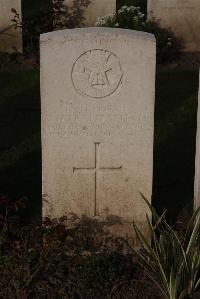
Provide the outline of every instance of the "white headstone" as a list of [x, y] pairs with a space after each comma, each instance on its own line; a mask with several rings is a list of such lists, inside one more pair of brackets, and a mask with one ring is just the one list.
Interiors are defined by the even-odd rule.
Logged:
[[200, 0], [148, 0], [148, 15], [150, 19], [158, 20], [162, 27], [169, 28], [180, 38], [184, 41], [185, 45], [185, 51], [192, 52], [200, 52], [200, 40], [199, 36], [200, 22]]
[[41, 86], [42, 120], [43, 194], [43, 215], [54, 218], [73, 213], [79, 216], [85, 215], [99, 219], [121, 219], [124, 224], [113, 230], [129, 236], [133, 233], [132, 222], [134, 218], [146, 233], [146, 214], [149, 210], [141, 197], [140, 192], [151, 202], [152, 191], [153, 155], [154, 114], [155, 69], [156, 57], [156, 43], [153, 35], [146, 33], [120, 29], [98, 28], [88, 28], [84, 29], [74, 29], [55, 32], [41, 35]]
[[[86, 27], [95, 26], [98, 16], [99, 17], [107, 15], [111, 15], [115, 13], [116, 9], [116, 0], [89, 0], [91, 1], [88, 7], [86, 8], [85, 9], [84, 15], [83, 15], [85, 19], [83, 22]], [[70, 8], [73, 4], [74, 0], [65, 0], [66, 6], [67, 4]]]
[[0, 51], [5, 52], [14, 52], [18, 51], [21, 52], [22, 50], [22, 33], [21, 28], [17, 28], [17, 29], [14, 28], [15, 26], [13, 22], [11, 21], [14, 17], [14, 15], [11, 11], [12, 7], [13, 8], [19, 13], [21, 20], [21, 0], [1, 0], [0, 3]]
[[[200, 89], [199, 87], [198, 105], [197, 122], [197, 129], [196, 146], [196, 153], [195, 170], [195, 179], [194, 196], [194, 207], [195, 211], [199, 206], [200, 208]], [[200, 80], [199, 81], [200, 83]]]

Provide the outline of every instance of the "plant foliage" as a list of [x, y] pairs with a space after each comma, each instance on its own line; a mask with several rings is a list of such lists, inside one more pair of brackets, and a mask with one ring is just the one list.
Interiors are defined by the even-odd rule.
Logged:
[[195, 212], [189, 223], [185, 232], [180, 235], [165, 221], [165, 211], [161, 217], [159, 217], [154, 209], [149, 204], [147, 200], [143, 197], [151, 210], [154, 224], [153, 226], [150, 219], [147, 215], [147, 220], [150, 234], [152, 238], [152, 247], [148, 242], [136, 224], [134, 222], [134, 228], [141, 245], [140, 251], [132, 250], [138, 255], [140, 264], [148, 276], [158, 287], [166, 298], [171, 299], [193, 298], [195, 293], [200, 290], [200, 208]]
[[85, 18], [84, 17], [84, 12], [86, 8], [90, 5], [91, 0], [73, 0], [72, 6], [66, 5], [65, 0], [53, 0], [51, 5], [47, 10], [42, 7], [36, 12], [30, 16], [24, 17], [22, 23], [20, 20], [20, 16], [16, 9], [12, 8], [13, 16], [12, 22], [15, 24], [15, 27], [22, 27], [25, 50], [26, 54], [38, 54], [39, 48], [39, 40], [40, 34], [51, 31], [60, 29], [80, 27], [83, 26]]
[[174, 35], [172, 31], [161, 27], [157, 22], [153, 21], [146, 20], [145, 14], [141, 12], [141, 8], [138, 6], [122, 6], [114, 15], [102, 16], [97, 19], [96, 25], [102, 27], [109, 27], [130, 29], [140, 31], [148, 32], [154, 34], [156, 38], [157, 42], [157, 59], [158, 63], [164, 63], [172, 60], [178, 56], [183, 47], [183, 42]]

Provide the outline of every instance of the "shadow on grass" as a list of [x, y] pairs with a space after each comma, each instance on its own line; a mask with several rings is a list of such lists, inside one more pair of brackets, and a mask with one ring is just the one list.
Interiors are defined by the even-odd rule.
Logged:
[[15, 71], [2, 71], [0, 74], [0, 86], [1, 90], [0, 107], [0, 123], [1, 127], [0, 152], [0, 193], [7, 194], [14, 200], [24, 196], [28, 197], [27, 208], [23, 219], [27, 220], [37, 215], [41, 215], [41, 156], [40, 127], [40, 101], [39, 78], [39, 73], [33, 70]]
[[167, 208], [169, 217], [173, 222], [178, 215], [185, 216], [192, 211], [193, 203], [194, 174], [195, 158], [196, 134], [197, 93], [198, 89], [198, 71], [194, 70], [180, 69], [166, 70], [159, 70], [157, 74], [156, 89], [155, 124], [154, 164], [153, 202], [159, 211]]

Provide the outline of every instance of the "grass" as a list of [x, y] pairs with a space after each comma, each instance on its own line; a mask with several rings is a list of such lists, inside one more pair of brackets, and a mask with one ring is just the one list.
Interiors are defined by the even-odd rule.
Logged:
[[166, 207], [171, 218], [175, 219], [178, 214], [185, 214], [192, 209], [193, 199], [195, 154], [196, 132], [197, 95], [198, 89], [198, 70], [184, 68], [170, 69], [159, 69], [157, 73], [156, 88], [155, 123], [155, 136], [154, 159], [154, 182], [153, 189], [154, 205], [160, 210]]
[[[153, 201], [158, 211], [167, 207], [170, 219], [174, 220], [179, 213], [183, 215], [191, 211], [193, 199], [194, 168], [195, 152], [196, 126], [197, 97], [198, 83], [198, 70], [183, 68], [162, 68], [157, 70], [156, 89], [155, 125], [154, 168]], [[9, 70], [11, 71], [0, 71], [0, 88], [1, 92], [0, 105], [1, 135], [0, 144], [0, 193], [9, 194], [13, 199], [25, 196], [29, 198], [27, 218], [32, 217], [40, 216], [41, 210], [41, 153], [40, 130], [40, 106], [39, 73], [35, 70]]]
[[41, 205], [41, 173], [40, 128], [40, 102], [39, 79], [39, 73], [33, 70], [19, 71], [10, 71], [2, 71], [0, 74], [0, 87], [1, 91], [0, 106], [1, 137], [0, 142], [0, 193], [8, 194], [14, 199], [24, 196], [28, 196], [29, 200], [28, 210], [32, 211], [34, 216], [39, 213]]

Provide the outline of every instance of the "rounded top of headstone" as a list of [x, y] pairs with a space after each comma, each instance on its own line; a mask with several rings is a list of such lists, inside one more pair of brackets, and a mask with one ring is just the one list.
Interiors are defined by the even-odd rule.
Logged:
[[98, 27], [89, 27], [87, 28], [82, 28], [70, 29], [60, 30], [42, 34], [40, 35], [40, 39], [41, 43], [43, 42], [47, 42], [50, 40], [55, 40], [68, 38], [72, 40], [73, 40], [73, 36], [76, 39], [79, 35], [83, 40], [85, 36], [90, 35], [98, 36], [111, 35], [116, 37], [123, 37], [135, 39], [147, 39], [153, 42], [156, 42], [155, 37], [153, 34], [145, 32], [119, 28]]

